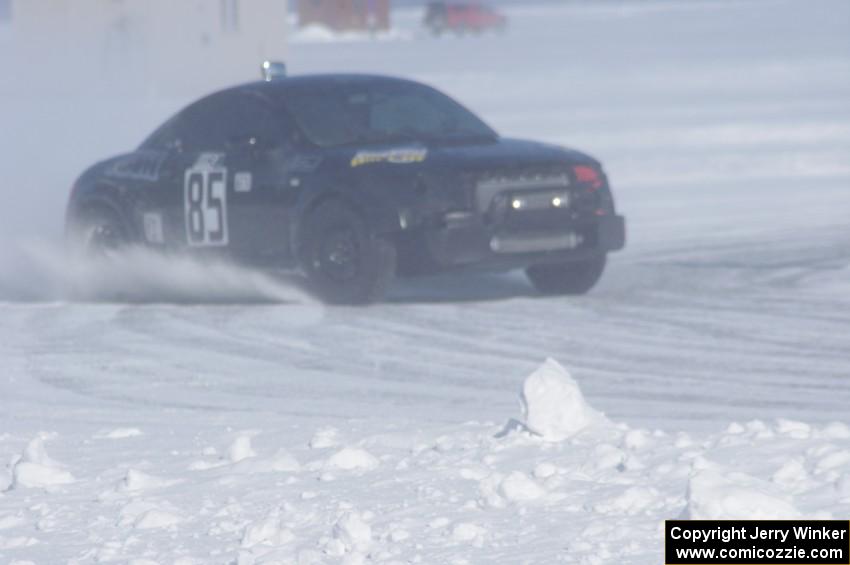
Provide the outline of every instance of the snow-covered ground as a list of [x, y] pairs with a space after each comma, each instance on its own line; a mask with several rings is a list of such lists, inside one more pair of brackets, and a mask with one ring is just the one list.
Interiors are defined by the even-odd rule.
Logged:
[[[629, 249], [613, 257], [603, 283], [587, 298], [538, 298], [519, 273], [398, 282], [388, 303], [366, 309], [325, 308], [286, 284], [221, 264], [211, 269], [140, 254], [117, 279], [104, 280], [96, 266], [69, 265], [55, 249], [67, 188], [81, 168], [99, 158], [132, 145], [184, 100], [83, 99], [58, 87], [30, 97], [1, 87], [3, 208], [0, 212], [0, 541], [0, 562], [115, 563], [659, 563], [662, 519], [675, 517], [848, 516], [850, 509], [850, 71], [850, 4], [842, 0], [648, 1], [515, 6], [508, 35], [431, 40], [416, 30], [416, 14], [401, 14], [396, 38], [293, 43], [290, 66], [294, 73], [335, 70], [388, 72], [425, 80], [459, 97], [506, 134], [544, 139], [582, 148], [604, 161], [630, 229]], [[102, 287], [120, 288], [132, 303], [79, 302]]]

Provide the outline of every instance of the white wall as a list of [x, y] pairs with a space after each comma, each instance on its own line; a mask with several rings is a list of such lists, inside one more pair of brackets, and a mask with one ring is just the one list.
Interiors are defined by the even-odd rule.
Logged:
[[0, 212], [0, 253], [17, 238], [60, 237], [68, 192], [76, 177], [87, 167], [101, 159], [135, 148], [156, 126], [193, 99], [230, 84], [260, 79], [260, 63], [264, 57], [286, 59], [286, 0], [240, 0], [239, 32], [226, 34], [221, 26], [220, 0], [14, 0], [12, 25], [0, 25]]
[[[13, 59], [27, 63], [19, 76], [62, 92], [83, 85], [90, 89], [116, 89], [154, 95], [178, 93], [198, 94], [214, 88], [259, 77], [259, 65], [264, 58], [286, 59], [287, 0], [124, 0], [15, 0], [13, 7], [11, 50]], [[237, 24], [222, 11], [225, 5], [237, 7]], [[50, 81], [49, 77], [60, 77], [60, 81]]]

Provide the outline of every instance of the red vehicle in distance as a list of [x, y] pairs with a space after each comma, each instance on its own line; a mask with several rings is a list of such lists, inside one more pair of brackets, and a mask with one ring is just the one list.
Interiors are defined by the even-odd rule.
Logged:
[[491, 7], [475, 3], [461, 3], [438, 1], [428, 3], [424, 24], [435, 36], [439, 36], [446, 32], [453, 32], [459, 35], [467, 33], [482, 33], [486, 31], [504, 31], [507, 27], [507, 17]]

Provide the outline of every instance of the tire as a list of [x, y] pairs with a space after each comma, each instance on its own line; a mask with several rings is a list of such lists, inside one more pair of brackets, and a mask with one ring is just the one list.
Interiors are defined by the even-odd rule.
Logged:
[[600, 279], [604, 271], [607, 260], [606, 255], [600, 255], [583, 261], [536, 265], [528, 268], [526, 273], [530, 281], [539, 292], [549, 295], [582, 295], [590, 291]]
[[127, 231], [116, 214], [103, 208], [98, 207], [85, 210], [70, 222], [67, 232], [72, 250], [77, 256], [89, 259], [98, 259], [107, 258], [119, 252], [129, 244]]
[[332, 200], [321, 204], [308, 215], [303, 224], [300, 237], [299, 258], [310, 287], [321, 299], [328, 303], [357, 305], [373, 303], [383, 298], [395, 274], [396, 262], [396, 248], [391, 242], [374, 234], [366, 222], [360, 215], [340, 201]]

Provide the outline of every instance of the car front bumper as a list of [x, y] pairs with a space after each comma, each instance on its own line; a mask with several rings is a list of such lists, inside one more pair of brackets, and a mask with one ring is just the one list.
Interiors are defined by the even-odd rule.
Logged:
[[429, 258], [438, 266], [445, 269], [469, 266], [490, 269], [505, 269], [525, 267], [534, 264], [549, 262], [578, 261], [590, 257], [622, 249], [626, 239], [624, 216], [612, 215], [565, 223], [556, 228], [511, 230], [484, 225], [477, 216], [457, 214], [447, 216], [442, 226], [426, 231], [425, 242]]

